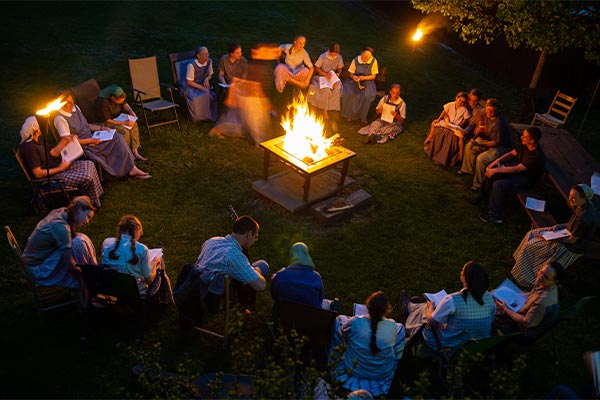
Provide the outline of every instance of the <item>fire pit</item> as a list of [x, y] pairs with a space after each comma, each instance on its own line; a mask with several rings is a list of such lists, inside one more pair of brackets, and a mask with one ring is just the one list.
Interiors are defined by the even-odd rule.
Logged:
[[[322, 122], [309, 112], [305, 101], [300, 95], [291, 106], [287, 116], [283, 118], [282, 125], [286, 131], [285, 135], [260, 143], [260, 147], [265, 150], [264, 159], [263, 179], [253, 183], [253, 188], [260, 193], [280, 204], [291, 211], [294, 211], [333, 194], [345, 185], [349, 184], [354, 181], [346, 176], [350, 159], [357, 154], [341, 146], [334, 145], [338, 135], [328, 138], [324, 135]], [[288, 167], [289, 170], [270, 177], [269, 170], [271, 155]], [[297, 199], [298, 189], [303, 188], [301, 195], [301, 202]], [[341, 173], [333, 169], [342, 164]], [[313, 182], [313, 194], [309, 193]], [[296, 174], [290, 174], [289, 169]]]

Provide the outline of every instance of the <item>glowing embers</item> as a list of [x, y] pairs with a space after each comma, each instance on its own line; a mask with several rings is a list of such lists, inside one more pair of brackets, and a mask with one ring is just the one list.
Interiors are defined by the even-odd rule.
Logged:
[[284, 129], [286, 133], [283, 144], [283, 149], [290, 154], [307, 164], [311, 164], [326, 158], [336, 152], [333, 148], [335, 140], [340, 136], [336, 134], [329, 138], [325, 137], [324, 126], [322, 119], [316, 116], [309, 111], [308, 105], [306, 100], [301, 93], [300, 93], [288, 107], [288, 112], [282, 119], [281, 125]]

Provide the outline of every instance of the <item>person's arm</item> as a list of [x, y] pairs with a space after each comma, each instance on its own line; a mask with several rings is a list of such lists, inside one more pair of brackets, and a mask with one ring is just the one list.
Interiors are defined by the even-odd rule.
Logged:
[[516, 323], [524, 328], [529, 329], [537, 326], [541, 322], [543, 318], [545, 313], [546, 307], [538, 302], [533, 304], [527, 311], [525, 315], [513, 311], [509, 309], [503, 301], [496, 300], [497, 308], [503, 312], [511, 319]]
[[149, 251], [146, 247], [139, 256], [139, 262], [143, 272], [145, 281], [149, 286], [153, 282], [156, 277], [157, 272], [155, 267], [150, 265], [149, 258]]
[[381, 98], [376, 108], [376, 114], [382, 114], [383, 110], [383, 105], [387, 96], [385, 96]]
[[32, 175], [36, 178], [44, 178], [48, 175], [52, 176], [59, 173], [64, 171], [70, 167], [71, 163], [67, 161], [62, 161], [60, 165], [56, 167], [52, 168], [48, 169], [50, 170], [43, 169], [39, 166], [35, 168], [31, 169], [31, 171]]
[[207, 89], [206, 87], [202, 85], [195, 82], [194, 79], [194, 66], [191, 64], [196, 61], [192, 61], [187, 67], [186, 81], [188, 85], [188, 86], [201, 90], [206, 91]]
[[266, 281], [264, 277], [259, 273], [259, 274], [258, 278], [248, 284], [250, 287], [256, 291], [264, 291], [266, 287]]
[[402, 124], [406, 117], [406, 104], [403, 100], [402, 103], [397, 107], [398, 111], [395, 110], [393, 114], [396, 121], [398, 123]]

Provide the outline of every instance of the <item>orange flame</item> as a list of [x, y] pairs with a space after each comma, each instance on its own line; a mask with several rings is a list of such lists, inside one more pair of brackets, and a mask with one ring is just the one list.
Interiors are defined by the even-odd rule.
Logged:
[[423, 31], [421, 29], [417, 29], [415, 33], [412, 37], [412, 40], [416, 42], [420, 41], [423, 36]]
[[328, 156], [327, 150], [331, 147], [339, 135], [337, 134], [329, 138], [325, 137], [324, 126], [322, 120], [309, 112], [307, 102], [303, 95], [299, 94], [288, 108], [287, 115], [282, 118], [281, 125], [286, 132], [283, 146], [284, 150], [307, 163], [320, 160]]
[[36, 111], [36, 114], [41, 116], [45, 116], [49, 114], [53, 111], [56, 111], [60, 109], [67, 103], [63, 101], [64, 96], [62, 94], [61, 96], [54, 100], [48, 103], [47, 104], [45, 108]]

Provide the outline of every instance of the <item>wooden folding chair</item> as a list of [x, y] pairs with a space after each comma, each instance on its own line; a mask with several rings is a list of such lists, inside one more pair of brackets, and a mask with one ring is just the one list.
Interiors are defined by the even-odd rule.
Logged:
[[37, 215], [44, 216], [52, 209], [52, 205], [50, 204], [50, 200], [58, 195], [63, 197], [64, 202], [60, 202], [56, 205], [63, 204], [65, 205], [71, 202], [71, 195], [78, 193], [78, 188], [65, 185], [59, 177], [54, 177], [34, 178], [30, 173], [22, 158], [18, 148], [12, 150], [16, 159], [31, 187], [33, 192], [31, 203], [33, 210]]
[[547, 112], [545, 113], [535, 113], [530, 125], [534, 125], [536, 121], [540, 122], [542, 126], [550, 126], [554, 128], [557, 128], [565, 124], [568, 117], [571, 112], [574, 105], [577, 100], [577, 98], [572, 97], [560, 92], [560, 89], [556, 94]]
[[[134, 96], [134, 104], [142, 109], [142, 113], [146, 127], [151, 137], [150, 129], [154, 127], [175, 123], [180, 127], [176, 109], [179, 105], [174, 102], [173, 92], [177, 88], [160, 82], [157, 67], [156, 56], [151, 57], [136, 59], [129, 59], [129, 66]], [[164, 99], [161, 93], [161, 86], [165, 87], [169, 95], [170, 100]], [[171, 112], [173, 113], [172, 117], [165, 117]], [[164, 114], [162, 119], [160, 114]]]
[[16, 256], [21, 267], [21, 272], [23, 277], [32, 296], [33, 304], [37, 311], [39, 316], [40, 322], [44, 322], [43, 313], [47, 311], [66, 306], [73, 305], [77, 307], [78, 313], [82, 313], [78, 295], [72, 289], [57, 287], [48, 287], [40, 286], [36, 284], [33, 276], [29, 270], [23, 259], [21, 248], [13, 233], [9, 226], [5, 226], [8, 242], [13, 251]]

